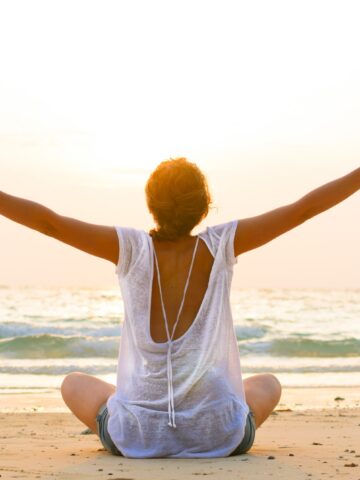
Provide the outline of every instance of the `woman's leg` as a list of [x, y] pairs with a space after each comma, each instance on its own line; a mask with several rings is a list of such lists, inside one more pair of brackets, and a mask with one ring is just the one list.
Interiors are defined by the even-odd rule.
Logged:
[[78, 372], [74, 372], [67, 375], [64, 379], [61, 386], [61, 393], [65, 403], [78, 419], [90, 428], [93, 432], [97, 433], [96, 420], [96, 416], [101, 405], [105, 403], [111, 394], [115, 392], [116, 388], [115, 386], [90, 375]]
[[281, 395], [281, 385], [278, 379], [273, 374], [259, 374], [247, 378], [242, 382], [244, 383], [245, 395], [247, 403], [254, 414], [256, 427], [257, 428], [266, 420], [279, 402]]

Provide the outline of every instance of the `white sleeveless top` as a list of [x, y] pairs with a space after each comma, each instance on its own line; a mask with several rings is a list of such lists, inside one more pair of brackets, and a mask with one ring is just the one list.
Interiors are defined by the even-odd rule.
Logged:
[[238, 220], [229, 222], [207, 228], [198, 235], [206, 244], [214, 259], [207, 289], [194, 321], [185, 333], [177, 339], [161, 343], [153, 341], [150, 334], [150, 316], [152, 281], [156, 268], [156, 258], [151, 236], [143, 230], [116, 226], [120, 248], [120, 260], [116, 268], [125, 310], [118, 361], [116, 392], [106, 401], [109, 413], [108, 430], [114, 443], [124, 456], [132, 458], [166, 457], [175, 458], [223, 457], [229, 455], [241, 441], [244, 435], [246, 417], [249, 410], [245, 400], [238, 349], [233, 323], [230, 302], [230, 289], [234, 266], [237, 262], [234, 252], [234, 237]]

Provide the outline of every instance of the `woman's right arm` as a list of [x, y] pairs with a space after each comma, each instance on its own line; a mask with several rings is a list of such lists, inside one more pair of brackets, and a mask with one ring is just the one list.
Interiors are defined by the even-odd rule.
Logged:
[[[234, 252], [236, 256], [265, 244], [284, 233], [292, 229], [318, 214], [329, 209], [349, 197], [360, 189], [360, 168], [357, 169], [342, 177], [323, 185], [304, 196], [295, 202], [254, 217], [239, 220], [234, 240]], [[355, 221], [359, 222], [359, 218]]]
[[0, 214], [11, 220], [47, 235], [52, 231], [51, 223], [51, 219], [55, 213], [55, 212], [40, 204], [29, 200], [13, 196], [1, 191], [0, 194]]
[[116, 265], [119, 258], [119, 243], [115, 227], [103, 225], [98, 225], [85, 222], [72, 218], [60, 215], [39, 203], [0, 192], [0, 214], [11, 220], [44, 234], [92, 255], [108, 260]]

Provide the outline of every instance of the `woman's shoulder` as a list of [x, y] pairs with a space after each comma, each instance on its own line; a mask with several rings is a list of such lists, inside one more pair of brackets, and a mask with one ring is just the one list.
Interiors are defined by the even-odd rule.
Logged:
[[233, 220], [225, 222], [222, 223], [209, 226], [206, 227], [203, 231], [199, 232], [200, 237], [201, 236], [206, 236], [214, 237], [219, 239], [235, 230], [237, 226], [238, 220]]
[[132, 252], [140, 247], [143, 242], [143, 236], [140, 229], [132, 227], [128, 227], [116, 225], [115, 227], [118, 237], [120, 248], [120, 255], [122, 250], [124, 255], [126, 251]]
[[149, 247], [149, 235], [142, 229], [133, 227], [115, 226], [118, 237], [119, 245], [119, 261], [115, 272], [123, 277], [132, 267], [136, 263], [138, 259]]
[[226, 263], [233, 265], [236, 261], [234, 254], [234, 238], [236, 231], [238, 220], [231, 220], [223, 223], [207, 226], [203, 231], [198, 234], [206, 242], [214, 257], [216, 256], [218, 251], [221, 251], [223, 257], [226, 261]]
[[121, 237], [125, 237], [131, 241], [132, 240], [137, 241], [146, 239], [147, 237], [151, 238], [150, 237], [149, 233], [145, 230], [141, 228], [126, 226], [115, 225], [115, 228], [120, 238]]

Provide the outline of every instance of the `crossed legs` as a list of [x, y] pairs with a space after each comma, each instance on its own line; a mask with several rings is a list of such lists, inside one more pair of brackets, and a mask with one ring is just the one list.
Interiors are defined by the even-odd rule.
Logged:
[[267, 419], [278, 403], [280, 399], [282, 389], [279, 381], [273, 374], [259, 374], [247, 378], [243, 381], [245, 393], [246, 401], [250, 408], [254, 413], [256, 428], [257, 428]]
[[69, 408], [79, 420], [89, 427], [93, 432], [97, 433], [96, 420], [96, 416], [101, 405], [105, 403], [109, 397], [116, 391], [116, 386], [90, 375], [78, 372], [72, 372], [65, 377], [61, 386], [61, 393], [64, 401]]
[[[96, 416], [100, 407], [115, 391], [115, 386], [109, 383], [90, 375], [78, 372], [74, 372], [67, 375], [63, 381], [61, 387], [61, 393], [65, 403], [78, 419], [96, 432]], [[244, 380], [245, 397], [249, 406], [254, 413], [256, 428], [258, 428], [269, 416], [279, 402], [281, 394], [281, 384], [273, 374], [260, 374], [249, 377]]]

